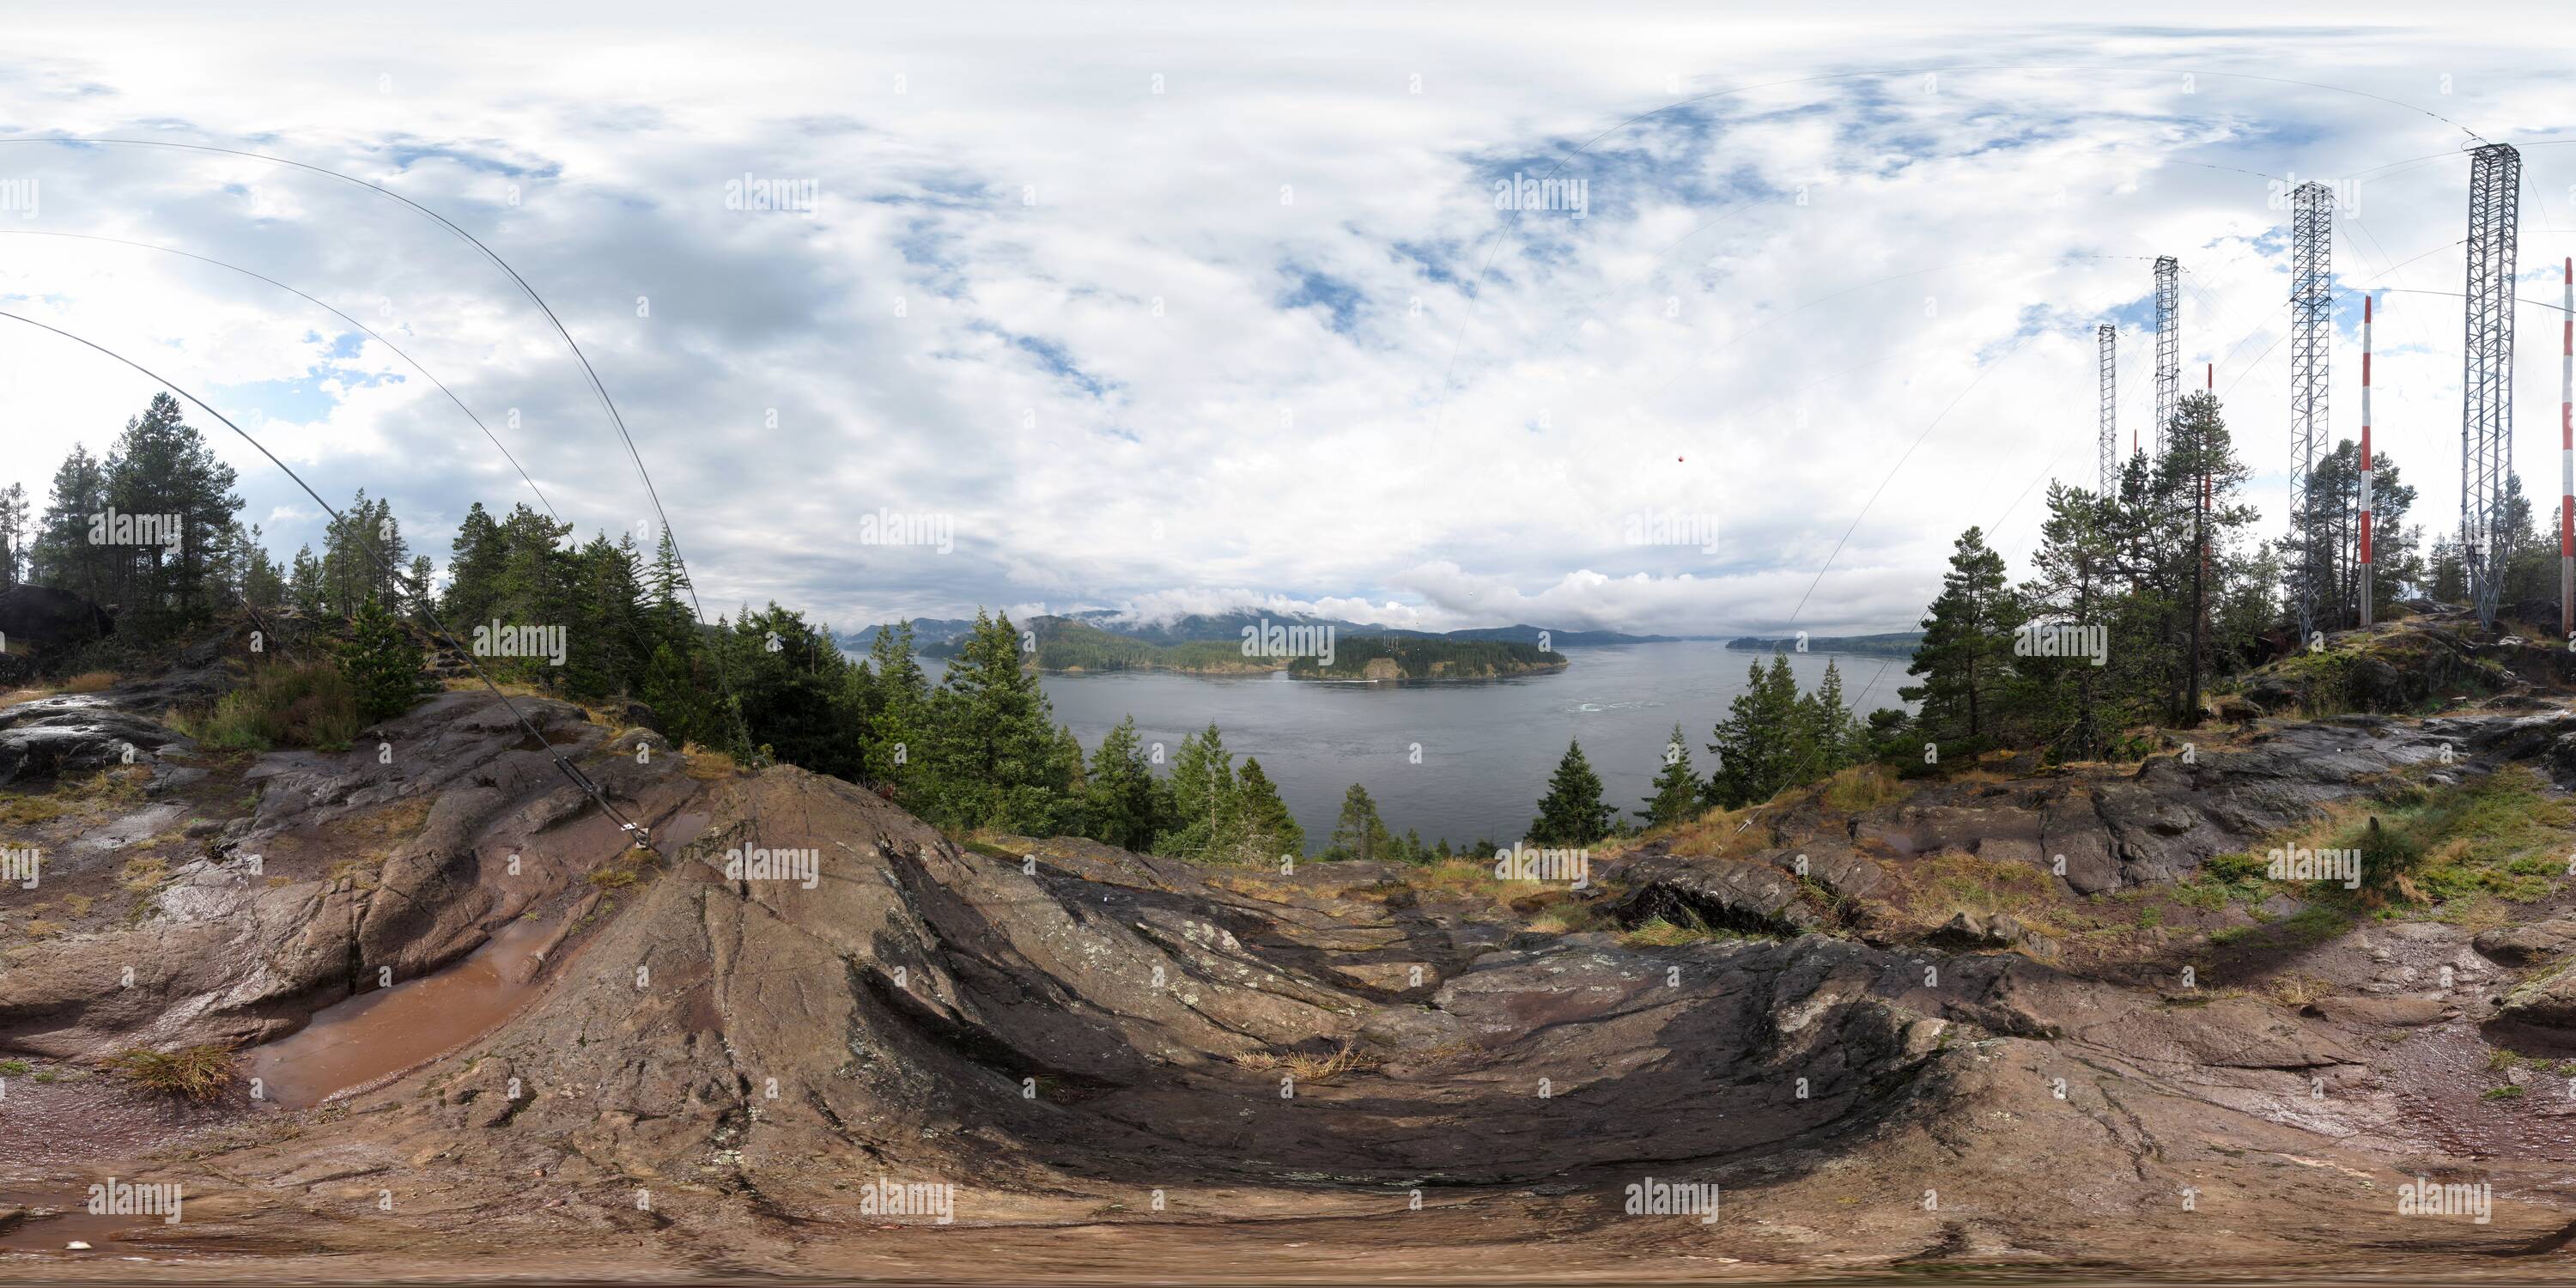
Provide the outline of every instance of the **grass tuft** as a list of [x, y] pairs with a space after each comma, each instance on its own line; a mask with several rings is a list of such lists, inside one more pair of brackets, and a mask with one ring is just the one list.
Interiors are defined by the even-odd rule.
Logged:
[[1346, 1073], [1360, 1072], [1377, 1067], [1377, 1060], [1347, 1043], [1330, 1054], [1260, 1052], [1236, 1057], [1234, 1062], [1241, 1067], [1258, 1071], [1276, 1071], [1298, 1082], [1320, 1083]]
[[235, 1078], [233, 1047], [228, 1043], [210, 1043], [167, 1051], [132, 1047], [108, 1059], [105, 1066], [138, 1087], [197, 1100], [209, 1100], [220, 1094]]

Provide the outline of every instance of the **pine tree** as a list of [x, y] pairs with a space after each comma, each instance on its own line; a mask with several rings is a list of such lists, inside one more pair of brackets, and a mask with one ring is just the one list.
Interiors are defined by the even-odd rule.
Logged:
[[1571, 742], [1550, 780], [1549, 789], [1537, 805], [1538, 814], [1526, 831], [1527, 839], [1541, 846], [1586, 847], [1610, 835], [1617, 811], [1603, 800], [1603, 783], [1586, 761], [1578, 742]]
[[1156, 845], [1157, 852], [1209, 862], [1230, 862], [1242, 857], [1236, 852], [1243, 837], [1236, 805], [1236, 787], [1231, 753], [1226, 750], [1219, 729], [1212, 722], [1204, 732], [1185, 736], [1174, 756], [1170, 786], [1173, 813]]
[[411, 637], [374, 596], [362, 600], [355, 617], [351, 639], [341, 650], [341, 666], [348, 678], [363, 720], [374, 723], [400, 716], [417, 703], [429, 687], [422, 668], [422, 652]]
[[105, 505], [126, 516], [164, 516], [177, 522], [168, 540], [106, 546], [111, 594], [126, 608], [120, 632], [156, 636], [205, 620], [215, 609], [223, 588], [209, 582], [209, 568], [243, 503], [233, 492], [237, 473], [215, 455], [198, 430], [183, 423], [180, 403], [166, 392], [155, 394], [143, 414], [129, 420], [103, 465]]
[[1766, 801], [1781, 790], [1803, 780], [1800, 772], [1813, 759], [1801, 745], [1803, 728], [1797, 684], [1785, 656], [1774, 654], [1767, 669], [1758, 661], [1749, 665], [1746, 689], [1731, 700], [1729, 716], [1715, 725], [1707, 748], [1717, 760], [1709, 779], [1708, 804], [1731, 809]]
[[427, 613], [434, 607], [435, 593], [435, 567], [430, 557], [424, 553], [413, 557], [405, 575], [406, 584], [403, 602], [408, 613], [416, 615]]
[[1372, 799], [1362, 785], [1354, 783], [1348, 790], [1329, 843], [1326, 859], [1338, 861], [1390, 861], [1395, 844]]
[[660, 529], [655, 554], [641, 577], [655, 629], [670, 638], [686, 640], [696, 635], [696, 615], [690, 599], [690, 585], [672, 532], [666, 524]]
[[2016, 659], [2016, 668], [2031, 682], [2026, 693], [2037, 738], [2065, 759], [2091, 759], [2105, 753], [2110, 729], [2126, 722], [2106, 682], [2112, 615], [2108, 605], [2115, 565], [2105, 501], [2088, 491], [2052, 483], [2047, 496], [2048, 511], [2035, 557], [2035, 576], [2021, 587], [2021, 597], [2036, 626], [2076, 628], [2104, 650], [2100, 663], [2091, 656]]
[[1787, 787], [1827, 777], [1861, 758], [1864, 739], [1858, 721], [1843, 698], [1843, 686], [1837, 663], [1829, 658], [1817, 688], [1798, 702], [1797, 730], [1792, 751], [1795, 768]]
[[[862, 776], [860, 744], [848, 732], [858, 721], [843, 673], [850, 664], [828, 637], [795, 612], [772, 602], [763, 611], [745, 611], [736, 617], [721, 646], [727, 651], [723, 660], [740, 717], [770, 757], [816, 772], [851, 780]], [[984, 825], [986, 818], [976, 818], [970, 825]]]
[[1155, 784], [1132, 715], [1111, 729], [1090, 759], [1084, 790], [1087, 836], [1106, 844], [1140, 852], [1152, 843], [1158, 826]]
[[287, 600], [300, 612], [317, 616], [325, 610], [321, 566], [308, 544], [301, 547], [292, 562], [287, 582]]
[[4, 490], [0, 490], [0, 590], [19, 584], [26, 576], [27, 536], [31, 515], [23, 485], [13, 482]]
[[267, 551], [259, 525], [250, 525], [245, 531], [235, 524], [241, 554], [240, 596], [253, 609], [264, 611], [273, 610], [285, 602], [286, 585], [283, 571]]
[[640, 685], [641, 699], [653, 710], [665, 736], [677, 745], [693, 743], [709, 746], [727, 745], [726, 731], [715, 724], [713, 708], [705, 689], [683, 656], [667, 642], [656, 645]]
[[38, 519], [31, 540], [31, 581], [80, 595], [100, 605], [113, 603], [113, 549], [91, 543], [88, 539], [92, 517], [107, 508], [107, 470], [78, 443], [55, 472], [46, 509]]
[[1298, 855], [1304, 852], [1305, 834], [1255, 758], [1246, 757], [1236, 782], [1236, 800], [1246, 849], [1263, 856]]
[[470, 506], [452, 543], [448, 565], [448, 583], [441, 597], [442, 615], [456, 631], [469, 631], [474, 626], [486, 624], [500, 595], [500, 581], [509, 553], [500, 527], [479, 501]]
[[1924, 678], [1924, 684], [1899, 690], [1903, 698], [1922, 702], [1919, 725], [1936, 740], [1964, 738], [1976, 744], [1995, 732], [1990, 710], [2010, 677], [2013, 635], [2023, 622], [2022, 608], [2006, 583], [2003, 559], [1985, 545], [1982, 531], [1972, 526], [1957, 539], [1942, 590], [1923, 622], [1924, 637], [1907, 672]]
[[1050, 835], [1060, 813], [1071, 803], [1050, 706], [1033, 672], [1023, 668], [1020, 637], [1007, 616], [993, 617], [979, 609], [977, 622], [932, 700], [932, 770], [941, 794], [936, 807], [945, 821], [969, 827], [993, 827], [1025, 835]]
[[1668, 827], [1694, 818], [1700, 810], [1702, 789], [1684, 742], [1681, 726], [1677, 723], [1662, 753], [1663, 768], [1654, 782], [1655, 794], [1643, 800], [1645, 824], [1651, 828]]
[[863, 717], [865, 723], [862, 735], [866, 773], [877, 782], [897, 788], [918, 776], [916, 765], [922, 753], [930, 698], [928, 680], [915, 655], [914, 632], [909, 620], [880, 627], [871, 643], [869, 665], [875, 679]]

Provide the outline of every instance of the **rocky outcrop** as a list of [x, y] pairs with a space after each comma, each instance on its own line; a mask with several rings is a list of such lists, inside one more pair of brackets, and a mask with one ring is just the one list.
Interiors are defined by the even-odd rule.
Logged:
[[0, 590], [0, 639], [31, 646], [40, 651], [54, 651], [84, 643], [113, 633], [114, 621], [105, 610], [73, 592], [29, 584], [19, 584]]
[[1793, 935], [1817, 928], [1821, 920], [1807, 904], [1793, 876], [1768, 863], [1724, 858], [1657, 854], [1640, 857], [1617, 869], [1616, 878], [1628, 888], [1608, 910], [1623, 924], [1632, 926], [1654, 918], [1682, 925], [1753, 934]]
[[62, 695], [0, 708], [0, 788], [24, 789], [31, 785], [49, 785], [60, 778], [94, 773], [115, 766], [149, 762], [153, 754], [188, 740], [157, 722], [118, 709], [102, 695]]
[[[514, 705], [539, 731], [533, 739], [497, 696], [466, 692], [446, 694], [370, 731], [361, 745], [343, 753], [288, 751], [262, 757], [243, 777], [258, 794], [250, 811], [211, 827], [200, 846], [174, 862], [134, 920], [18, 949], [0, 976], [0, 1042], [49, 1057], [92, 1058], [125, 1046], [255, 1042], [293, 1030], [317, 1009], [388, 980], [416, 979], [463, 957], [507, 920], [586, 888], [584, 877], [627, 851], [632, 838], [601, 818], [551, 758], [570, 756], [632, 815], [652, 825], [674, 815], [701, 790], [673, 756], [600, 755], [611, 733], [565, 703], [520, 697]], [[184, 804], [142, 806], [129, 829], [113, 823], [53, 849], [45, 877], [56, 889], [121, 896], [116, 865], [154, 834], [180, 826]], [[182, 785], [206, 771], [185, 766], [188, 744], [159, 725], [97, 705], [72, 707], [84, 729], [116, 729], [150, 750], [153, 770]]]
[[[226, 766], [164, 743], [155, 763], [205, 774], [63, 828], [65, 890], [93, 889], [143, 853], [184, 858], [126, 913], [11, 947], [0, 977], [0, 1046], [70, 1064], [130, 1045], [275, 1041], [382, 978], [429, 981], [510, 925], [541, 924], [514, 1009], [415, 1060], [354, 1075], [317, 1109], [235, 1099], [166, 1150], [116, 1148], [121, 1103], [12, 1079], [9, 1112], [104, 1125], [82, 1167], [191, 1181], [187, 1240], [271, 1256], [236, 1277], [381, 1273], [388, 1248], [460, 1277], [540, 1265], [561, 1275], [1054, 1275], [1114, 1259], [1121, 1276], [1281, 1275], [1287, 1250], [1312, 1240], [1347, 1262], [1548, 1277], [1760, 1272], [2029, 1261], [2273, 1268], [2335, 1264], [2365, 1240], [2378, 1266], [2409, 1270], [2530, 1246], [2566, 1225], [2544, 1184], [2566, 1161], [2533, 1153], [2523, 1178], [2500, 1175], [2494, 1221], [2425, 1238], [2393, 1217], [2393, 1185], [2511, 1141], [2472, 1086], [2477, 1023], [2563, 1024], [2575, 1013], [2550, 977], [2510, 990], [2457, 926], [2380, 922], [2250, 965], [2132, 926], [2150, 957], [2117, 978], [2031, 960], [2060, 929], [2001, 910], [1900, 918], [1927, 869], [2014, 875], [2065, 899], [2172, 880], [2389, 775], [2451, 757], [2459, 773], [2554, 745], [2555, 727], [2519, 715], [2408, 723], [2371, 717], [2265, 728], [2138, 766], [1926, 785], [1857, 815], [1791, 799], [1720, 845], [1651, 846], [1593, 871], [1598, 896], [1556, 903], [1568, 923], [1629, 927], [1657, 918], [1740, 932], [1662, 948], [1611, 930], [1555, 934], [1391, 864], [1218, 869], [1074, 839], [948, 838], [872, 792], [790, 768], [695, 772], [650, 731], [601, 725], [570, 704], [452, 692], [372, 731], [347, 753], [281, 752]], [[875, 1199], [883, 1182], [949, 1187], [955, 1221], [1009, 1227], [945, 1240]], [[1650, 1180], [1722, 1186], [1719, 1222], [1631, 1215], [1625, 1194]], [[2548, 921], [2478, 941], [2497, 961], [2541, 961], [2561, 940]], [[654, 839], [650, 855], [564, 776], [563, 755]], [[751, 852], [806, 865], [727, 870]]]
[[2524, 966], [2560, 956], [2576, 949], [2576, 919], [2559, 918], [2529, 924], [2501, 927], [2479, 933], [2472, 942], [2478, 951], [2495, 960], [2511, 966]]

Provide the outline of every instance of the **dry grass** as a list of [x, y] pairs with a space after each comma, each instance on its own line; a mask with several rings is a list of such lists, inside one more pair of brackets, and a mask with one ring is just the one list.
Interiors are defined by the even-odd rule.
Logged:
[[151, 892], [168, 880], [170, 875], [166, 864], [161, 858], [146, 856], [127, 860], [118, 874], [118, 885], [130, 892], [141, 894]]
[[211, 1043], [164, 1052], [143, 1048], [131, 1048], [107, 1059], [105, 1066], [137, 1086], [201, 1101], [216, 1097], [235, 1080], [233, 1049], [230, 1043]]
[[102, 770], [78, 784], [63, 784], [57, 792], [83, 800], [118, 805], [140, 804], [144, 798], [144, 791], [154, 778], [153, 769], [143, 764]]
[[2509, 906], [2505, 901], [2492, 895], [2483, 893], [2445, 905], [2437, 919], [2456, 926], [2466, 934], [2473, 935], [2511, 925], [2515, 919]]
[[703, 749], [693, 742], [685, 745], [682, 751], [686, 776], [701, 781], [716, 781], [739, 776], [740, 767], [737, 761], [727, 753]]
[[1914, 886], [1909, 908], [1916, 922], [1926, 928], [1937, 928], [1963, 912], [1986, 918], [2008, 913], [2028, 923], [2041, 905], [2053, 902], [2050, 876], [2040, 868], [2026, 864], [1984, 859], [1966, 854], [1945, 854], [1917, 863], [1908, 874]]
[[56, 690], [41, 688], [22, 688], [12, 690], [0, 695], [0, 710], [26, 702], [55, 695]]
[[0, 823], [16, 826], [32, 826], [51, 821], [67, 812], [68, 807], [64, 801], [54, 796], [9, 794], [0, 796]]
[[496, 680], [489, 686], [471, 674], [462, 676], [448, 677], [441, 681], [442, 689], [451, 692], [488, 692], [496, 688], [504, 695], [512, 697], [544, 698], [553, 696], [540, 686], [518, 681]]
[[1606, 928], [1609, 922], [1593, 905], [1568, 902], [1552, 906], [1530, 918], [1525, 927], [1528, 931], [1554, 935], [1565, 935], [1589, 932]]
[[1906, 795], [1904, 789], [1887, 769], [1875, 764], [1866, 764], [1844, 768], [1827, 779], [1820, 790], [1819, 799], [1825, 807], [1844, 813], [1857, 814], [1892, 803]]
[[64, 693], [83, 694], [99, 692], [114, 686], [121, 677], [115, 672], [101, 670], [81, 673], [66, 680], [61, 688]]
[[1763, 807], [1754, 806], [1732, 810], [1713, 810], [1692, 821], [1677, 825], [1668, 833], [1674, 853], [1723, 857], [1748, 857], [1769, 845], [1768, 828], [1746, 825]]
[[94, 897], [80, 894], [69, 894], [64, 897], [64, 901], [71, 916], [77, 919], [87, 917], [95, 903]]
[[2264, 987], [2264, 995], [2277, 1004], [2294, 1009], [2301, 1008], [2321, 998], [2333, 994], [2334, 988], [2329, 982], [2314, 976], [2295, 973], [2286, 973], [2268, 982]]
[[1298, 1082], [1319, 1083], [1347, 1073], [1361, 1072], [1378, 1067], [1378, 1060], [1347, 1043], [1330, 1054], [1260, 1052], [1233, 1058], [1238, 1066], [1258, 1071], [1275, 1071]]
[[327, 869], [326, 878], [335, 883], [344, 879], [351, 882], [353, 890], [362, 892], [377, 889], [382, 873], [384, 860], [380, 858], [359, 858], [337, 861]]
[[433, 805], [432, 796], [424, 793], [351, 818], [345, 818], [332, 826], [339, 838], [372, 842], [399, 841], [417, 835], [425, 825]]
[[1672, 947], [1708, 941], [1716, 936], [1704, 926], [1685, 925], [1656, 916], [1647, 920], [1621, 935], [1621, 943], [1633, 947]]
[[1507, 882], [1493, 877], [1494, 866], [1491, 862], [1469, 858], [1453, 858], [1413, 868], [1404, 874], [1409, 884], [1418, 890], [1431, 890], [1462, 897], [1487, 899], [1498, 903], [1531, 893], [1539, 887], [1526, 882]]
[[62, 932], [65, 928], [62, 923], [46, 919], [31, 917], [22, 927], [23, 932], [29, 939], [42, 939]]

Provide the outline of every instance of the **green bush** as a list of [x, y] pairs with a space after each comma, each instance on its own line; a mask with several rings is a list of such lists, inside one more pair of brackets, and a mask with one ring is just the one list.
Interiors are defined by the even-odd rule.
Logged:
[[331, 751], [345, 749], [365, 726], [352, 686], [338, 666], [325, 660], [307, 663], [270, 665], [258, 671], [248, 685], [223, 696], [210, 714], [198, 720], [180, 720], [180, 728], [209, 750], [266, 751], [281, 745]]
[[341, 660], [363, 721], [373, 723], [402, 715], [418, 703], [429, 687], [422, 669], [422, 650], [372, 596], [361, 607], [353, 622], [353, 638], [341, 649]]

